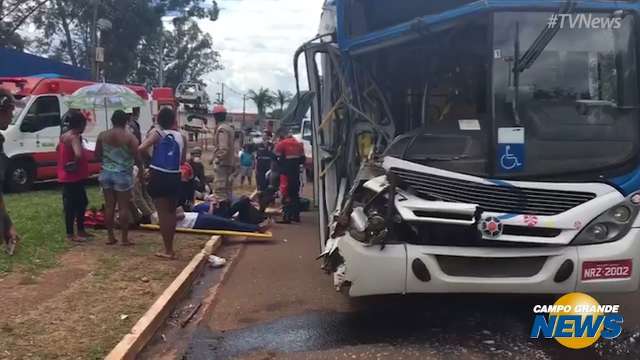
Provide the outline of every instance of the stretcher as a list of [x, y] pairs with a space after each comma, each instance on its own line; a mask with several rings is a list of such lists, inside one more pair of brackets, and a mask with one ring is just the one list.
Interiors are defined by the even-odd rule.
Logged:
[[[176, 232], [181, 233], [201, 235], [207, 235], [211, 236], [214, 235], [223, 236], [244, 237], [254, 239], [272, 239], [273, 237], [271, 232], [262, 233], [242, 232], [222, 230], [202, 230], [196, 229], [176, 228]], [[159, 231], [160, 229], [158, 225], [150, 225], [141, 225], [140, 228], [142, 229], [154, 231]]]

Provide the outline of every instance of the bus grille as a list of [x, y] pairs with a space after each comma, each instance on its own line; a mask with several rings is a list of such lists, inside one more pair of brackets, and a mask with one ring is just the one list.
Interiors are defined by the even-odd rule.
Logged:
[[397, 168], [391, 168], [391, 173], [398, 176], [400, 188], [411, 188], [420, 197], [428, 200], [476, 204], [486, 211], [492, 212], [551, 216], [567, 211], [591, 200], [597, 196], [592, 193], [555, 190], [520, 188], [502, 185], [487, 185], [475, 182], [445, 177]]
[[442, 271], [449, 276], [464, 277], [499, 278], [526, 278], [534, 276], [540, 272], [548, 258], [544, 257], [502, 258], [483, 258], [469, 257], [447, 256], [437, 256], [438, 263]]

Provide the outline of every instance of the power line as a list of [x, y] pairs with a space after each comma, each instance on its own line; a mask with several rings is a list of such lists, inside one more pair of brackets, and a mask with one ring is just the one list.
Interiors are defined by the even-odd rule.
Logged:
[[223, 90], [222, 91], [224, 92], [226, 90], [240, 97], [246, 96], [247, 92], [243, 92], [236, 89], [230, 86], [226, 83], [222, 81], [220, 81], [213, 79], [212, 83], [213, 82], [217, 85], [221, 85]]

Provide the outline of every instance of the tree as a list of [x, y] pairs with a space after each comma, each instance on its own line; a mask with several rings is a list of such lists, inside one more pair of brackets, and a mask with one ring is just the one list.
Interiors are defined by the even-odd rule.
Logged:
[[145, 38], [138, 50], [141, 55], [137, 70], [132, 73], [132, 79], [142, 82], [147, 79], [156, 79], [156, 75], [160, 67], [159, 54], [163, 55], [164, 85], [175, 88], [179, 83], [189, 81], [197, 81], [208, 72], [222, 68], [219, 61], [219, 53], [213, 49], [213, 40], [209, 34], [204, 34], [195, 21], [189, 18], [178, 17], [173, 20], [173, 31], [165, 31]]
[[91, 67], [93, 60], [94, 14], [96, 19], [104, 18], [109, 20], [112, 24], [112, 28], [101, 33], [100, 45], [105, 49], [105, 63], [103, 67], [106, 71], [106, 76], [110, 81], [121, 82], [125, 81], [129, 73], [136, 66], [138, 54], [136, 50], [142, 38], [150, 33], [157, 32], [162, 26], [161, 18], [164, 14], [163, 9], [148, 1], [137, 0], [133, 1], [127, 0], [50, 0], [44, 8], [46, 16], [42, 16], [34, 19], [33, 23], [44, 35], [35, 47], [36, 52], [47, 55], [58, 60], [87, 68]]
[[[203, 0], [27, 0], [0, 0], [0, 16], [3, 3], [44, 3], [39, 7], [40, 16], [31, 16], [31, 21], [43, 34], [42, 39], [34, 43], [31, 49], [38, 53], [43, 54], [61, 61], [88, 68], [93, 62], [94, 17], [108, 19], [112, 24], [112, 28], [102, 34], [101, 45], [105, 50], [105, 64], [106, 76], [109, 81], [119, 82], [130, 81], [134, 79], [156, 83], [162, 42], [173, 45], [176, 38], [178, 46], [194, 47], [195, 51], [163, 55], [170, 77], [172, 70], [170, 66], [175, 61], [182, 63], [184, 59], [188, 65], [178, 64], [177, 71], [192, 76], [201, 76], [202, 70], [212, 68], [209, 64], [198, 65], [188, 58], [196, 54], [212, 55], [214, 64], [218, 63], [217, 53], [202, 52], [202, 47], [211, 49], [211, 38], [206, 39], [192, 18], [207, 18], [214, 21], [218, 18], [219, 10], [217, 3]], [[193, 36], [182, 40], [176, 30], [166, 35], [161, 22], [162, 16], [177, 16], [183, 24], [185, 35], [198, 34], [193, 42]], [[2, 29], [0, 25], [0, 40], [2, 40]]]
[[14, 48], [22, 50], [27, 43], [17, 31], [32, 18], [36, 18], [43, 8], [50, 0], [0, 0], [0, 46]]
[[280, 119], [282, 118], [284, 114], [283, 110], [279, 109], [275, 109], [269, 113], [269, 118], [274, 119]]
[[248, 98], [254, 102], [257, 108], [258, 112], [258, 119], [265, 119], [267, 110], [272, 107], [276, 104], [276, 98], [268, 88], [261, 88], [257, 91], [251, 89], [248, 94]]
[[275, 93], [276, 99], [277, 101], [280, 106], [280, 109], [281, 113], [284, 112], [284, 106], [291, 101], [292, 97], [292, 94], [288, 91], [279, 90]]

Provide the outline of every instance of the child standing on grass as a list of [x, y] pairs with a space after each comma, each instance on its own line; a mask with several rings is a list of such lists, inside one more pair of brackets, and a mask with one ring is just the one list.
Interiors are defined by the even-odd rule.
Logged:
[[139, 148], [139, 152], [144, 155], [153, 147], [150, 167], [148, 191], [155, 204], [159, 219], [160, 231], [163, 239], [165, 250], [162, 254], [157, 252], [156, 256], [167, 259], [175, 259], [173, 244], [176, 227], [176, 210], [181, 186], [180, 165], [186, 162], [186, 139], [179, 131], [175, 130], [176, 124], [176, 115], [174, 111], [168, 108], [163, 108], [158, 115], [158, 127], [151, 132]]
[[[63, 203], [67, 240], [74, 242], [80, 242], [85, 241], [92, 236], [85, 231], [84, 224], [84, 216], [88, 204], [88, 200], [85, 188], [85, 183], [89, 176], [88, 165], [88, 158], [85, 150], [83, 146], [81, 134], [85, 131], [87, 121], [83, 114], [78, 111], [71, 110], [65, 116], [68, 123], [68, 130], [61, 136], [57, 149], [57, 172], [58, 180], [63, 186]], [[77, 227], [77, 236], [74, 232], [74, 222]]]

